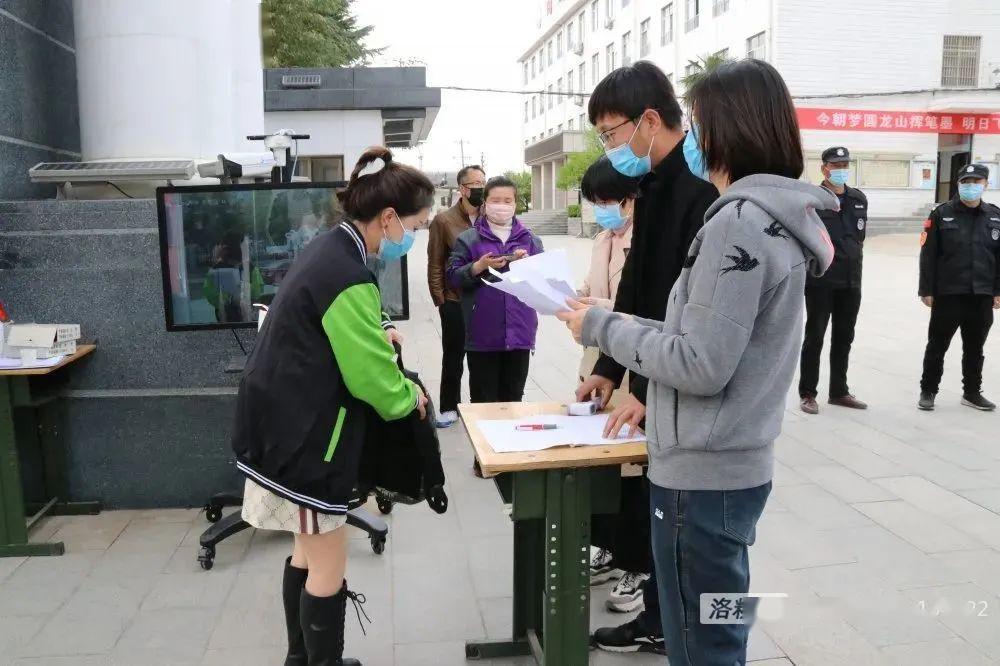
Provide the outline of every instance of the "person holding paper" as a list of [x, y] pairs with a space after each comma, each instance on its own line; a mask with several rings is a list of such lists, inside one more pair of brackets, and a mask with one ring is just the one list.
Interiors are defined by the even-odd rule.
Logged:
[[371, 419], [397, 420], [417, 413], [425, 419], [427, 397], [396, 365], [394, 351], [383, 330], [380, 293], [375, 278], [366, 263], [368, 253], [396, 261], [413, 245], [414, 231], [427, 220], [434, 193], [433, 184], [418, 170], [394, 162], [390, 150], [376, 146], [362, 153], [346, 189], [338, 195], [348, 217], [333, 229], [316, 237], [295, 260], [269, 310], [240, 382], [232, 444], [239, 470], [246, 476], [242, 517], [254, 527], [294, 533], [294, 549], [285, 564], [282, 589], [288, 642], [286, 666], [313, 664], [359, 664], [355, 659], [342, 659], [346, 602], [363, 603], [363, 598], [349, 590], [345, 579], [347, 544], [346, 514], [359, 480], [359, 468]]
[[649, 461], [651, 532], [667, 656], [673, 666], [745, 664], [749, 624], [708, 623], [709, 602], [724, 596], [753, 616], [753, 600], [746, 597], [749, 587], [748, 549], [771, 488], [774, 440], [779, 435], [787, 398], [801, 349], [804, 303], [802, 296], [808, 273], [820, 275], [833, 263], [834, 246], [816, 211], [836, 209], [839, 201], [831, 191], [799, 181], [804, 163], [795, 107], [781, 75], [764, 60], [747, 59], [719, 66], [691, 87], [686, 98], [692, 109], [692, 128], [684, 140], [684, 157], [692, 173], [715, 184], [722, 196], [708, 211], [705, 226], [698, 232], [669, 300], [664, 321], [626, 316], [576, 302], [572, 313], [559, 313], [580, 343], [596, 345], [626, 367], [649, 376], [647, 426]]
[[465, 327], [465, 346], [469, 371], [469, 383], [472, 402], [520, 402], [528, 373], [530, 354], [534, 347], [537, 328], [537, 312], [512, 295], [486, 285], [483, 280], [491, 270], [505, 272], [510, 261], [543, 252], [542, 241], [515, 217], [516, 184], [504, 176], [490, 178], [485, 185], [483, 214], [478, 217], [472, 228], [459, 235], [448, 262], [447, 277], [450, 285], [461, 292], [461, 301]]

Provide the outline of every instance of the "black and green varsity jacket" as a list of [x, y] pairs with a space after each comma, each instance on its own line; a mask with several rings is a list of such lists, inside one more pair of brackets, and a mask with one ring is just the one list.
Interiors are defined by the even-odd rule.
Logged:
[[314, 239], [293, 264], [269, 310], [240, 382], [232, 445], [239, 470], [258, 484], [298, 504], [327, 514], [344, 514], [356, 483], [371, 410], [384, 420], [396, 420], [409, 414], [416, 406], [417, 388], [398, 368], [383, 329], [390, 324], [381, 310], [381, 298], [373, 273], [366, 267], [364, 242], [358, 230], [349, 221]]

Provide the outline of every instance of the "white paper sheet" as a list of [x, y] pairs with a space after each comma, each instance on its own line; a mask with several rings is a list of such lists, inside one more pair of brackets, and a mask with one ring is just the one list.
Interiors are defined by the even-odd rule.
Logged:
[[12, 358], [0, 357], [0, 370], [10, 370], [31, 369], [48, 368], [53, 367], [63, 360], [64, 355], [62, 355], [46, 359], [39, 359], [31, 363], [25, 365], [20, 358]]
[[[595, 446], [646, 441], [645, 434], [640, 431], [632, 437], [627, 437], [628, 426], [622, 428], [618, 438], [607, 439], [602, 436], [608, 417], [607, 413], [590, 416], [573, 416], [550, 414], [543, 414], [514, 419], [492, 420], [478, 420], [477, 425], [494, 451], [499, 453], [512, 452], [537, 451], [560, 446]], [[552, 430], [526, 431], [517, 430], [517, 426], [523, 424], [554, 424], [558, 427]]]
[[572, 275], [565, 250], [554, 250], [511, 262], [507, 273], [502, 273], [489, 269], [492, 275], [500, 279], [499, 283], [483, 280], [488, 285], [514, 296], [539, 313], [549, 315], [570, 310], [566, 303], [566, 297], [576, 297], [576, 292], [572, 285]]

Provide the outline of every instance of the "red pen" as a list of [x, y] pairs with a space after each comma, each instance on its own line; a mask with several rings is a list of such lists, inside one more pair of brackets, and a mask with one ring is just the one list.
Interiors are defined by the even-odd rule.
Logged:
[[516, 430], [521, 431], [537, 431], [557, 429], [558, 426], [555, 424], [523, 424], [516, 426]]

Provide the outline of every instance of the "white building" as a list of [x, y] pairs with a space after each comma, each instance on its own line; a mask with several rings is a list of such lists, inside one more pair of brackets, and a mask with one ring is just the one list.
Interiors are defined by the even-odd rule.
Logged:
[[[991, 165], [990, 189], [997, 190], [1000, 155], [1000, 0], [844, 0], [833, 5], [807, 0], [541, 0], [535, 37], [519, 59], [525, 94], [522, 137], [526, 162], [532, 169], [536, 208], [557, 208], [566, 198], [555, 191], [554, 180], [566, 154], [581, 144], [581, 131], [589, 127], [586, 115], [587, 94], [610, 70], [642, 58], [659, 64], [674, 84], [695, 67], [698, 57], [721, 52], [732, 58], [759, 57], [777, 66], [796, 99], [807, 160], [806, 178], [819, 182], [819, 154], [830, 145], [846, 145], [855, 161], [852, 178], [869, 196], [872, 218], [902, 219], [922, 216], [933, 203], [950, 197], [953, 170], [970, 160]], [[541, 92], [581, 93], [577, 96], [537, 94]]]

